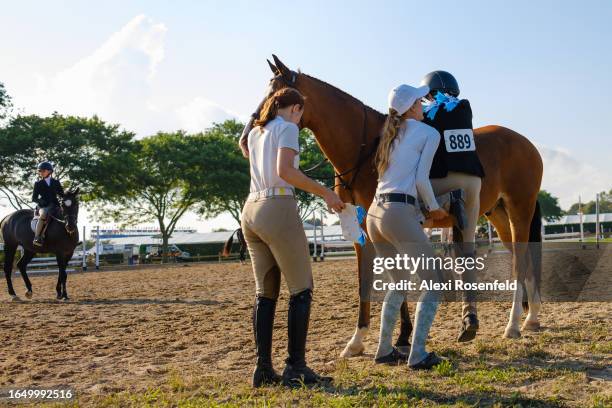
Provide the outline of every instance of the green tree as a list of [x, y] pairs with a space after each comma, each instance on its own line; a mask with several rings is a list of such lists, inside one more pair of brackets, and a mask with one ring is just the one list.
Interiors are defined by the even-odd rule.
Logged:
[[238, 141], [244, 127], [243, 123], [233, 120], [228, 120], [222, 123], [215, 124], [209, 129], [204, 132], [204, 136], [216, 147], [215, 155], [223, 160], [219, 165], [210, 169], [210, 176], [215, 182], [216, 188], [208, 195], [208, 199], [199, 203], [196, 209], [197, 213], [206, 218], [211, 218], [228, 211], [237, 223], [240, 223], [240, 215], [249, 192], [250, 178], [248, 160], [244, 159], [238, 146]]
[[[307, 129], [302, 129], [299, 136], [300, 150], [300, 167], [308, 176], [317, 180], [328, 187], [333, 189], [334, 181], [334, 171], [332, 166], [328, 161], [324, 161], [325, 157], [317, 143], [315, 138], [311, 131]], [[298, 200], [298, 208], [302, 220], [312, 217], [316, 211], [327, 208], [323, 200], [312, 194], [297, 189], [296, 195]], [[314, 166], [319, 166], [311, 171], [310, 171]]]
[[0, 82], [0, 121], [2, 121], [10, 115], [12, 107], [12, 99], [6, 90], [4, 84]]
[[540, 210], [542, 211], [542, 215], [546, 221], [552, 221], [557, 220], [563, 216], [563, 211], [559, 205], [559, 199], [551, 194], [545, 190], [540, 190], [538, 193], [538, 201], [540, 204]]
[[[599, 197], [600, 213], [608, 213], [612, 212], [612, 189], [607, 192], [603, 191], [599, 193]], [[592, 200], [582, 204], [582, 212], [585, 214], [596, 214], [596, 200]], [[567, 212], [569, 214], [577, 214], [579, 209], [579, 203], [572, 204]]]
[[101, 196], [96, 208], [96, 217], [102, 220], [114, 221], [123, 226], [133, 225], [156, 220], [160, 230], [162, 243], [162, 252], [165, 259], [168, 252], [168, 242], [182, 216], [199, 202], [208, 200], [211, 192], [229, 181], [215, 179], [225, 162], [223, 141], [202, 134], [188, 135], [181, 131], [173, 133], [161, 133], [145, 138], [134, 143], [132, 173], [124, 175], [123, 184], [128, 188], [125, 193], [112, 192], [110, 196]]
[[558, 198], [553, 196], [545, 190], [540, 190], [538, 194], [538, 201], [540, 204], [541, 211], [543, 216], [547, 221], [551, 221], [559, 219], [563, 214], [563, 212], [558, 203]]
[[64, 184], [75, 183], [81, 185], [84, 200], [108, 196], [122, 190], [124, 174], [131, 172], [127, 166], [130, 162], [129, 157], [132, 153], [133, 133], [121, 130], [118, 125], [110, 125], [96, 117], [88, 118], [60, 115], [55, 113], [48, 117], [40, 117], [36, 115], [18, 116], [11, 118], [6, 126], [0, 129], [0, 198], [6, 199], [12, 207], [18, 209], [30, 206], [31, 189], [36, 176], [36, 167], [39, 162], [48, 160], [55, 164], [55, 176]]
[[[208, 200], [200, 202], [197, 207], [197, 212], [208, 219], [228, 211], [236, 221], [240, 224], [240, 215], [249, 192], [250, 178], [248, 160], [242, 157], [238, 144], [244, 125], [234, 120], [230, 120], [214, 125], [203, 134], [217, 145], [219, 156], [224, 158], [224, 162], [218, 167], [212, 169], [211, 178], [218, 182], [216, 187], [209, 196]], [[323, 161], [324, 157], [309, 130], [303, 129], [300, 133], [299, 138], [301, 150], [300, 157], [300, 168], [308, 169]], [[309, 193], [297, 189], [296, 194], [301, 217], [305, 219], [312, 216], [313, 211], [323, 206], [321, 200]], [[320, 180], [328, 186], [332, 186], [333, 169], [329, 163], [324, 164], [308, 175], [322, 176], [327, 178]]]

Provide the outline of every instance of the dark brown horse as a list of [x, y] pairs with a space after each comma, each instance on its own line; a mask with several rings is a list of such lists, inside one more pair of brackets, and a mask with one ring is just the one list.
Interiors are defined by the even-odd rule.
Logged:
[[[482, 182], [479, 207], [497, 229], [500, 238], [513, 253], [513, 273], [522, 283], [515, 293], [509, 321], [503, 336], [510, 338], [520, 337], [519, 323], [523, 310], [523, 290], [527, 288], [528, 314], [522, 329], [533, 330], [539, 328], [538, 314], [540, 309], [540, 299], [537, 280], [538, 254], [530, 254], [526, 245], [530, 241], [541, 242], [540, 217], [537, 196], [540, 186], [543, 168], [541, 157], [534, 145], [521, 135], [509, 129], [498, 126], [487, 126], [475, 130], [477, 152], [484, 167], [486, 176]], [[310, 129], [314, 134], [318, 144], [335, 169], [338, 185], [336, 189], [344, 201], [353, 202], [367, 209], [373, 200], [377, 182], [377, 176], [373, 160], [373, 153], [386, 116], [346, 93], [316, 78], [289, 69], [274, 55], [274, 64], [268, 61], [274, 76], [270, 81], [269, 94], [283, 87], [294, 87], [307, 97], [307, 101], [302, 120], [302, 126]], [[369, 326], [370, 318], [369, 294], [371, 289], [372, 273], [371, 260], [361, 259], [368, 250], [364, 251], [356, 245], [359, 271], [360, 308], [356, 332], [341, 355], [348, 356], [359, 354], [364, 350], [363, 339]], [[397, 345], [407, 345], [411, 328], [407, 305], [403, 303], [401, 311], [401, 330]], [[435, 222], [436, 227], [452, 226], [451, 218]], [[252, 118], [245, 128], [243, 134], [244, 141], [253, 124]]]
[[26, 271], [28, 263], [33, 259], [36, 253], [55, 253], [58, 267], [58, 278], [56, 289], [58, 299], [69, 300], [66, 287], [67, 279], [66, 268], [79, 242], [79, 235], [77, 223], [79, 207], [79, 188], [73, 191], [67, 191], [61, 201], [60, 215], [51, 219], [46, 229], [43, 247], [33, 245], [34, 234], [31, 228], [31, 222], [34, 215], [33, 210], [18, 210], [5, 217], [0, 223], [1, 236], [4, 243], [4, 271], [9, 294], [15, 301], [19, 299], [14, 290], [11, 277], [14, 258], [19, 246], [23, 247], [23, 254], [17, 265], [26, 287], [25, 297], [32, 298], [32, 286]]

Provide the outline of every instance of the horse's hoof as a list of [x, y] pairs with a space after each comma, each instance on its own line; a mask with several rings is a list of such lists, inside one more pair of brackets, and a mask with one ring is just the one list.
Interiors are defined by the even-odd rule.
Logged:
[[510, 328], [506, 328], [504, 334], [504, 338], [512, 339], [516, 339], [521, 337], [521, 334], [519, 330], [518, 329]]
[[15, 302], [19, 302], [22, 300], [16, 295], [12, 295], [11, 297], [11, 301]]
[[469, 314], [463, 319], [462, 323], [462, 327], [457, 339], [458, 342], [465, 342], [472, 341], [476, 337], [479, 326], [479, 322], [475, 314]]
[[363, 344], [354, 345], [350, 343], [344, 348], [340, 355], [341, 358], [348, 358], [357, 356], [362, 355], [365, 349], [365, 348]]
[[411, 349], [411, 345], [409, 344], [406, 346], [395, 346], [398, 351], [405, 354], [409, 354]]
[[26, 291], [25, 296], [27, 297], [25, 298], [31, 299], [33, 295], [32, 296], [32, 291]]
[[539, 331], [541, 326], [539, 321], [530, 321], [526, 320], [523, 325], [522, 328], [523, 331]]

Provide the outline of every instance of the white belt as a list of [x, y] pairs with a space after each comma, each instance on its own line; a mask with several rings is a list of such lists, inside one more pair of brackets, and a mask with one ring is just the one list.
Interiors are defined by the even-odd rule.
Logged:
[[273, 187], [267, 189], [255, 192], [251, 192], [248, 196], [247, 201], [251, 201], [263, 198], [277, 196], [289, 196], [294, 197], [295, 195], [293, 188], [287, 187]]

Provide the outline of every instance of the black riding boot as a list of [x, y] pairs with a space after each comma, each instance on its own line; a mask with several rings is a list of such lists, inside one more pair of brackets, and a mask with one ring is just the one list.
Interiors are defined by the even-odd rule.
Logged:
[[467, 217], [465, 211], [464, 193], [462, 189], [458, 189], [450, 192], [450, 206], [449, 213], [455, 217], [456, 221], [456, 225], [460, 230], [464, 229], [467, 223]]
[[305, 358], [305, 350], [309, 321], [312, 296], [312, 291], [308, 289], [295, 295], [291, 296], [289, 303], [288, 320], [288, 350], [289, 356], [286, 360], [286, 366], [283, 372], [283, 384], [287, 386], [298, 386], [305, 384], [327, 383], [332, 381], [332, 377], [323, 377], [316, 373], [306, 365]]
[[253, 324], [257, 356], [257, 364], [253, 374], [253, 387], [259, 387], [266, 384], [275, 384], [280, 382], [281, 378], [273, 369], [271, 356], [272, 344], [273, 325], [276, 306], [276, 300], [257, 296], [253, 312]]
[[39, 217], [39, 218], [36, 225], [35, 237], [33, 241], [33, 245], [40, 247], [44, 245], [43, 238], [43, 232], [46, 220], [45, 218], [41, 217]]
[[[465, 342], [473, 340], [476, 336], [479, 328], [479, 321], [477, 317], [477, 308], [476, 304], [477, 296], [477, 292], [472, 290], [464, 290], [462, 294], [462, 323], [460, 332], [457, 339], [458, 342]], [[458, 256], [466, 258], [476, 258], [475, 243], [461, 242], [456, 244], [458, 251]], [[469, 268], [465, 270], [461, 276], [461, 280], [472, 285], [476, 284], [478, 281], [477, 270]]]

